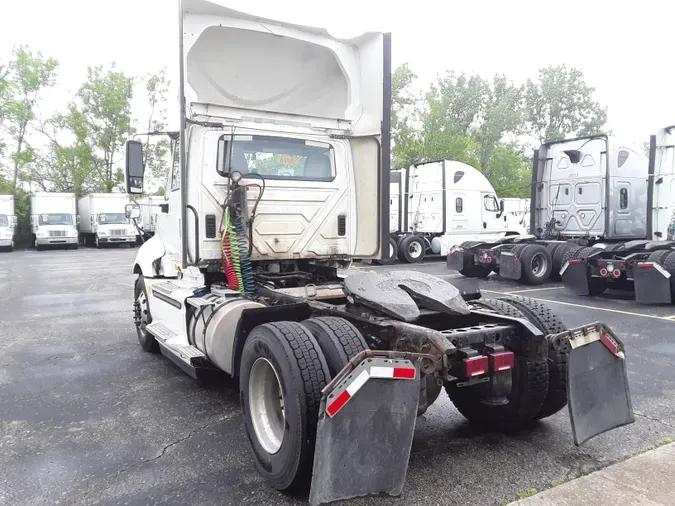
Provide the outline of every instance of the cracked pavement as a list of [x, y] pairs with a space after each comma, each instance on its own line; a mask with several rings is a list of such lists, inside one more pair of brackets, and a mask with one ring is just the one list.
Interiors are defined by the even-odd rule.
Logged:
[[[137, 344], [131, 313], [134, 275], [129, 270], [136, 250], [83, 248], [77, 251], [20, 251], [0, 255], [0, 499], [0, 504], [25, 505], [55, 504], [282, 505], [307, 504], [302, 500], [275, 492], [260, 477], [253, 464], [242, 425], [236, 381], [199, 384], [161, 356], [143, 353]], [[609, 324], [626, 342], [630, 385], [637, 422], [596, 438], [581, 447], [574, 447], [566, 410], [535, 425], [531, 430], [509, 435], [481, 432], [468, 425], [443, 394], [417, 425], [403, 498], [357, 500], [350, 505], [497, 505], [528, 489], [542, 490], [556, 483], [587, 474], [675, 436], [675, 377], [672, 373], [675, 356], [675, 321], [550, 304], [569, 326], [600, 320]], [[621, 299], [583, 299], [580, 303], [664, 317], [675, 315], [675, 307], [646, 307]], [[561, 291], [523, 294], [578, 304], [580, 298], [567, 296]], [[516, 290], [524, 287], [499, 281], [487, 281], [482, 288], [492, 291]], [[414, 268], [437, 275], [449, 276], [443, 263], [427, 263]]]

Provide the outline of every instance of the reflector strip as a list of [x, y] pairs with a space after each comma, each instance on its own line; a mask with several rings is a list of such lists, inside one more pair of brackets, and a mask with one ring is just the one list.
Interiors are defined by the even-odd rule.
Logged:
[[638, 267], [641, 268], [654, 268], [654, 264], [652, 263], [638, 263]]
[[463, 360], [465, 367], [465, 377], [471, 377], [478, 376], [487, 373], [488, 369], [488, 358], [485, 356], [478, 356], [464, 359]]
[[500, 353], [491, 354], [493, 362], [493, 371], [499, 372], [511, 369], [514, 367], [515, 357], [513, 352], [504, 352]]
[[603, 332], [601, 332], [600, 335], [600, 340], [613, 354], [617, 355], [618, 351], [618, 348], [614, 342]]
[[569, 265], [575, 265], [583, 263], [581, 259], [574, 259], [569, 261]]
[[370, 378], [377, 379], [415, 379], [416, 375], [416, 367], [391, 367], [371, 366], [369, 370], [364, 370], [349, 383], [344, 390], [331, 402], [327, 404], [326, 411], [331, 418], [335, 416], [344, 406], [361, 388]]

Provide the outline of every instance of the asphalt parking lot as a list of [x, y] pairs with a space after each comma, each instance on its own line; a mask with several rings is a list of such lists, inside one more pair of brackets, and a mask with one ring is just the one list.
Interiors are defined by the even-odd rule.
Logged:
[[[25, 505], [50, 504], [284, 505], [305, 504], [268, 488], [255, 470], [242, 426], [236, 385], [232, 381], [208, 386], [197, 383], [162, 356], [143, 353], [137, 342], [131, 315], [134, 276], [130, 268], [136, 250], [82, 248], [76, 251], [19, 251], [0, 255], [0, 484], [0, 504]], [[359, 500], [351, 504], [386, 505], [502, 505], [528, 489], [540, 490], [619, 461], [675, 436], [675, 376], [672, 372], [675, 359], [675, 306], [640, 306], [621, 293], [598, 299], [569, 296], [557, 283], [534, 289], [497, 279], [481, 283], [484, 297], [510, 292], [545, 300], [569, 326], [601, 320], [610, 325], [626, 343], [630, 386], [637, 422], [596, 438], [581, 447], [574, 446], [566, 410], [537, 424], [531, 431], [507, 435], [474, 431], [443, 394], [418, 423], [404, 494], [401, 498]], [[436, 275], [449, 276], [444, 264], [431, 262], [414, 268]], [[411, 268], [406, 265], [373, 269]]]

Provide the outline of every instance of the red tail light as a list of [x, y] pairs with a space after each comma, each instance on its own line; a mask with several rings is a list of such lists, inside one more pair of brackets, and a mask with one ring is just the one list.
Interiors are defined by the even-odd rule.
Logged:
[[641, 268], [650, 268], [650, 269], [654, 268], [654, 264], [652, 263], [638, 263], [638, 267]]
[[492, 257], [488, 257], [487, 259], [487, 263], [491, 263], [492, 261]]
[[496, 372], [508, 370], [513, 368], [515, 363], [515, 357], [513, 352], [502, 352], [500, 353], [496, 353], [489, 355], [492, 363], [491, 369]]
[[607, 269], [603, 268], [600, 270], [600, 274], [603, 276], [606, 276], [608, 273]]
[[463, 359], [464, 365], [464, 369], [465, 377], [473, 377], [485, 374], [488, 370], [488, 358], [485, 356], [478, 356], [474, 357]]
[[582, 262], [582, 260], [580, 259], [572, 259], [574, 260], [569, 260], [569, 265], [574, 265], [581, 264]]
[[615, 269], [613, 272], [614, 277], [618, 278], [619, 276], [620, 278], [621, 273], [622, 272], [618, 269]]

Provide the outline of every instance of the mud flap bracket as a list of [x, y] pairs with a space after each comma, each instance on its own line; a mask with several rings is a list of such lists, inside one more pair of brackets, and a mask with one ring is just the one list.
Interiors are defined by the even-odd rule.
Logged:
[[623, 342], [603, 323], [595, 323], [564, 332], [553, 337], [554, 341], [557, 337], [569, 339], [571, 351], [568, 360], [568, 400], [569, 412], [575, 445], [579, 446], [593, 437], [609, 430], [635, 422], [628, 382]]
[[346, 366], [324, 390], [321, 401], [309, 502], [311, 506], [318, 506], [336, 501], [373, 495], [401, 495], [405, 479], [415, 426], [420, 390], [420, 360], [377, 357], [366, 358], [374, 352], [366, 351], [358, 355], [351, 363], [358, 361], [356, 366]]

